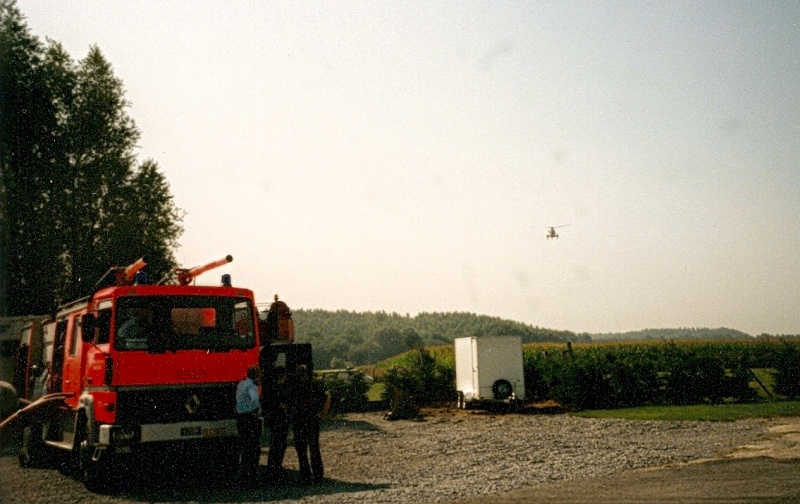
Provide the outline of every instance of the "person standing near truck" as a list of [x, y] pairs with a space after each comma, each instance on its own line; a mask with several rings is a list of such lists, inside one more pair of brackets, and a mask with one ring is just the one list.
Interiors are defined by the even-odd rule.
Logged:
[[285, 476], [283, 466], [284, 455], [288, 444], [288, 434], [290, 422], [289, 395], [286, 367], [277, 366], [268, 374], [269, 384], [264, 390], [264, 416], [269, 432], [269, 449], [267, 463], [267, 477], [269, 481], [278, 482], [283, 480]]
[[320, 419], [325, 413], [330, 403], [323, 384], [313, 379], [312, 371], [306, 365], [299, 365], [296, 370], [296, 377], [292, 387], [291, 401], [293, 406], [293, 412], [292, 419], [293, 423], [294, 443], [298, 458], [301, 479], [303, 483], [317, 482], [322, 480], [324, 471], [319, 442], [320, 430]]
[[245, 378], [237, 384], [236, 395], [237, 426], [239, 438], [240, 460], [240, 481], [245, 486], [256, 486], [256, 475], [259, 462], [261, 447], [261, 407], [258, 386], [261, 380], [261, 372], [258, 365], [248, 367]]

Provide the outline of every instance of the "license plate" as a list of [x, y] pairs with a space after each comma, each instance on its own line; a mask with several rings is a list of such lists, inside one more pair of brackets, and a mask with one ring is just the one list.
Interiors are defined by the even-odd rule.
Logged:
[[226, 433], [226, 428], [205, 428], [202, 432], [203, 437], [223, 437]]
[[196, 427], [185, 427], [181, 428], [180, 435], [183, 437], [195, 436], [199, 436], [203, 433], [203, 429], [198, 426]]

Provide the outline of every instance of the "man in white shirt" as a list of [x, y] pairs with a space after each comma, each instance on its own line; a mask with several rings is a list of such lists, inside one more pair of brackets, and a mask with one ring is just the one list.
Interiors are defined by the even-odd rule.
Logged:
[[256, 364], [248, 368], [246, 378], [237, 384], [236, 399], [237, 425], [239, 438], [240, 456], [240, 476], [242, 484], [252, 487], [257, 486], [256, 474], [259, 463], [261, 448], [260, 442], [261, 434], [261, 409], [259, 392], [257, 387], [261, 381], [261, 370]]

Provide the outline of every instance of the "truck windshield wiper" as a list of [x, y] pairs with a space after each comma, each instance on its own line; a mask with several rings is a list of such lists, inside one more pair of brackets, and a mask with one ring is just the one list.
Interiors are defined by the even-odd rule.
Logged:
[[209, 345], [207, 349], [209, 353], [213, 352], [214, 353], [227, 353], [231, 351], [230, 347], [226, 345]]

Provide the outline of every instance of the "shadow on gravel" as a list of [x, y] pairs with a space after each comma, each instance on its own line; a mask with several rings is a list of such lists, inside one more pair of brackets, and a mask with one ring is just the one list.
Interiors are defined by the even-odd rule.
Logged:
[[16, 457], [18, 453], [22, 443], [22, 430], [16, 429], [4, 440], [7, 441], [3, 444], [0, 444], [0, 457], [9, 457], [11, 456]]
[[313, 495], [331, 495], [376, 490], [389, 487], [386, 485], [374, 485], [346, 482], [329, 479], [309, 484], [301, 483], [298, 471], [286, 471], [286, 477], [279, 482], [268, 482], [265, 471], [265, 467], [261, 465], [259, 475], [253, 487], [242, 487], [237, 482], [225, 480], [218, 475], [200, 474], [191, 475], [187, 474], [175, 475], [168, 477], [163, 473], [149, 471], [145, 474], [141, 474], [132, 482], [109, 495], [142, 502], [253, 502], [291, 499], [296, 500]]
[[345, 418], [337, 417], [332, 419], [323, 421], [321, 424], [321, 430], [341, 430], [364, 431], [381, 431], [382, 429], [378, 426], [370, 422], [358, 420], [349, 420]]
[[523, 414], [546, 415], [557, 415], [567, 413], [568, 409], [560, 404], [553, 401], [547, 401], [545, 402], [535, 403], [527, 405], [519, 410], [518, 413]]
[[558, 415], [567, 413], [569, 409], [554, 401], [553, 400], [538, 402], [530, 402], [513, 409], [509, 404], [501, 403], [486, 402], [479, 404], [471, 404], [465, 409], [460, 409], [449, 403], [437, 404], [422, 407], [420, 412], [423, 417], [452, 417], [460, 415], [488, 415], [492, 416], [499, 415]]

